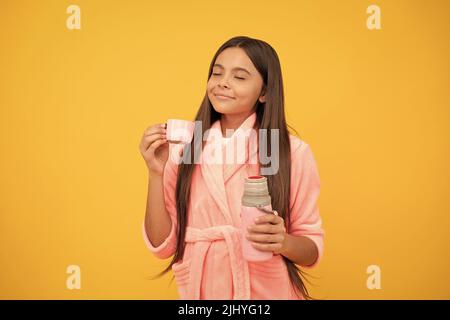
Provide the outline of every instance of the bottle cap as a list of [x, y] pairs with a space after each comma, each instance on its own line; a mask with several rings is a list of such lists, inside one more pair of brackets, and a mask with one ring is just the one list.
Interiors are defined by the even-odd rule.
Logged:
[[263, 176], [252, 176], [245, 178], [244, 187], [244, 193], [242, 199], [242, 205], [250, 207], [262, 207], [271, 204], [271, 198], [268, 191], [267, 178]]

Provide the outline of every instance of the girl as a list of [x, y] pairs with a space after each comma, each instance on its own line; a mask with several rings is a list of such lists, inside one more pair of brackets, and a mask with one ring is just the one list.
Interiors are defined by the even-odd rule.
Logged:
[[[223, 141], [232, 141], [237, 134], [228, 134], [227, 129], [267, 129], [268, 155], [271, 149], [271, 129], [279, 129], [279, 166], [275, 173], [266, 176], [272, 201], [272, 207], [279, 213], [265, 215], [249, 227], [247, 237], [258, 250], [273, 252], [273, 257], [267, 262], [248, 262], [243, 258], [240, 243], [240, 212], [244, 181], [246, 177], [260, 174], [267, 165], [258, 160], [256, 164], [250, 164], [247, 152], [245, 163], [221, 165], [193, 161], [195, 155], [194, 140], [185, 146], [182, 153], [192, 150], [190, 163], [177, 164], [169, 158], [169, 145], [165, 136], [165, 124], [156, 124], [146, 129], [140, 143], [140, 151], [146, 162], [149, 174], [148, 196], [145, 220], [143, 226], [144, 238], [148, 247], [158, 258], [165, 259], [173, 255], [171, 263], [160, 275], [173, 270], [181, 299], [311, 299], [303, 281], [304, 273], [297, 266], [304, 268], [313, 268], [322, 257], [324, 234], [317, 204], [320, 186], [318, 171], [313, 154], [308, 144], [288, 132], [285, 118], [283, 85], [280, 63], [275, 50], [264, 41], [241, 36], [230, 39], [221, 46], [213, 58], [209, 68], [206, 94], [194, 120], [202, 122], [202, 133], [209, 129], [221, 130]], [[201, 144], [202, 150], [209, 144], [207, 140]], [[224, 148], [230, 147], [231, 143], [225, 143]]]

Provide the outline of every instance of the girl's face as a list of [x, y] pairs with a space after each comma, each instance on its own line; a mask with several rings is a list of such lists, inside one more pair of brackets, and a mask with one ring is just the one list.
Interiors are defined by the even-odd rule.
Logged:
[[215, 110], [220, 113], [230, 115], [235, 114], [250, 113], [253, 109], [258, 99], [261, 102], [265, 102], [265, 93], [263, 89], [263, 79], [243, 49], [236, 47], [226, 49], [219, 54], [215, 62], [212, 73], [207, 84], [207, 91], [208, 97]]

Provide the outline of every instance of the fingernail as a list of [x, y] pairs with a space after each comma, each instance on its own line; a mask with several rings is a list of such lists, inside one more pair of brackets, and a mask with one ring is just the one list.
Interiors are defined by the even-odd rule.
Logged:
[[255, 218], [254, 221], [255, 223], [259, 222], [260, 219], [259, 218]]

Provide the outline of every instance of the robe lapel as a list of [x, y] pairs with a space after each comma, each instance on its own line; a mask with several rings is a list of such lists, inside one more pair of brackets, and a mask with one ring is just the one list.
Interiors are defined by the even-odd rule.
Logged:
[[[219, 208], [225, 220], [229, 224], [233, 224], [233, 221], [229, 207], [226, 195], [224, 179], [223, 172], [223, 165], [220, 163], [213, 163], [210, 158], [208, 161], [206, 158], [205, 149], [210, 148], [218, 148], [221, 144], [221, 137], [218, 139], [209, 139], [206, 143], [202, 152], [201, 172], [208, 190], [211, 196], [214, 200]], [[216, 121], [211, 127], [211, 131], [217, 130], [221, 134], [220, 121]], [[212, 146], [213, 143], [217, 146]]]
[[[211, 131], [217, 130], [214, 135], [216, 139], [212, 138], [207, 141], [204, 148], [212, 149], [218, 150], [219, 147], [222, 152], [222, 163], [213, 163], [210, 158], [206, 160], [207, 153], [202, 152], [202, 157], [201, 172], [210, 194], [216, 203], [224, 217], [225, 221], [230, 224], [233, 224], [233, 218], [228, 203], [225, 187], [226, 182], [243, 166], [245, 166], [250, 157], [257, 155], [257, 147], [254, 142], [249, 144], [251, 131], [249, 129], [253, 128], [256, 118], [256, 113], [252, 113], [233, 134], [230, 140], [226, 146], [222, 146], [222, 131], [219, 119], [211, 127]], [[225, 163], [226, 150], [231, 147], [235, 148], [235, 160], [231, 163]], [[245, 154], [244, 161], [236, 161], [237, 152], [243, 153], [245, 149]], [[238, 142], [240, 140], [245, 143]]]
[[[254, 112], [249, 116], [233, 134], [228, 144], [223, 147], [224, 169], [224, 180], [225, 185], [231, 177], [244, 166], [248, 164], [250, 160], [255, 163], [257, 162], [258, 148], [257, 135], [259, 134], [255, 131], [253, 131], [254, 137], [252, 134], [252, 129], [256, 120], [256, 113]], [[231, 162], [226, 160], [225, 158], [228, 152], [234, 156]]]

